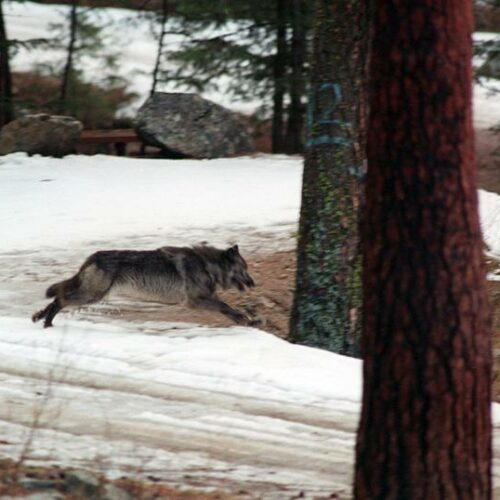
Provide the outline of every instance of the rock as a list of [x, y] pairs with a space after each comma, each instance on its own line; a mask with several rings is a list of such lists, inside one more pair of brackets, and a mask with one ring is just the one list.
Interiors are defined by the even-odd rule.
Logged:
[[162, 148], [167, 156], [181, 158], [213, 158], [233, 156], [248, 154], [255, 152], [252, 142], [244, 127], [238, 120], [234, 113], [222, 107], [195, 94], [189, 93], [154, 93], [139, 110], [136, 120], [136, 132], [145, 143]]
[[487, 55], [487, 60], [483, 63], [479, 69], [478, 74], [482, 76], [498, 79], [500, 78], [500, 48], [496, 48], [491, 50]]
[[20, 498], [32, 500], [64, 500], [64, 495], [59, 492], [54, 490], [55, 491], [41, 492], [34, 493], [20, 497], [18, 496], [9, 496], [11, 495], [0, 496], [0, 500], [19, 500]]
[[85, 470], [73, 470], [66, 473], [66, 488], [69, 493], [80, 495], [91, 498], [95, 498], [100, 497], [101, 487], [102, 486], [101, 482], [97, 476]]
[[133, 498], [126, 491], [120, 488], [113, 484], [109, 483], [104, 486], [104, 491], [102, 495], [102, 500], [130, 500]]
[[73, 117], [41, 114], [23, 116], [7, 124], [0, 131], [0, 156], [16, 152], [25, 152], [31, 155], [36, 154], [47, 156], [61, 157], [75, 152], [83, 125]]
[[63, 494], [59, 492], [54, 490], [55, 491], [41, 492], [34, 493], [25, 498], [31, 500], [61, 500], [65, 499]]
[[55, 488], [59, 481], [42, 479], [30, 478], [23, 478], [18, 481], [20, 486], [27, 490], [50, 489]]

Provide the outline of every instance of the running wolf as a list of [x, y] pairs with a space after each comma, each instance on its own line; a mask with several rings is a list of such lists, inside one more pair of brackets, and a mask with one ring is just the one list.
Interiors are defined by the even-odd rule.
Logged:
[[57, 313], [66, 306], [80, 306], [94, 303], [104, 298], [112, 289], [127, 292], [144, 299], [164, 303], [184, 303], [190, 307], [218, 311], [239, 324], [255, 324], [241, 312], [231, 307], [217, 297], [216, 290], [218, 286], [223, 289], [236, 288], [241, 291], [256, 285], [247, 270], [247, 264], [236, 245], [224, 250], [203, 245], [191, 247], [164, 247], [150, 251], [134, 251], [122, 250], [98, 251], [87, 258], [76, 275], [64, 281], [51, 285], [46, 292], [46, 298], [55, 298], [47, 307], [33, 314], [32, 319], [34, 323], [44, 318], [44, 328], [52, 326], [52, 322]]

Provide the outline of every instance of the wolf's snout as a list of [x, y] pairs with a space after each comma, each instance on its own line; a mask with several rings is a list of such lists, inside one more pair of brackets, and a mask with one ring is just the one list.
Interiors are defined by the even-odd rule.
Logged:
[[246, 288], [250, 288], [255, 286], [255, 283], [252, 277], [247, 273], [242, 273], [238, 276], [235, 276], [232, 280], [233, 285], [241, 291], [245, 291]]

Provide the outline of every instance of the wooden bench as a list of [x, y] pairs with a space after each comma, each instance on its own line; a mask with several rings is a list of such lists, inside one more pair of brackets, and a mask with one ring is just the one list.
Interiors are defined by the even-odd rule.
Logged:
[[142, 142], [133, 129], [112, 129], [108, 130], [83, 130], [80, 139], [79, 144], [84, 147], [94, 145], [113, 145], [113, 152], [110, 152], [108, 148], [105, 149], [108, 154], [115, 154], [119, 156], [125, 156], [127, 152], [127, 144], [132, 143], [136, 143], [142, 146]]

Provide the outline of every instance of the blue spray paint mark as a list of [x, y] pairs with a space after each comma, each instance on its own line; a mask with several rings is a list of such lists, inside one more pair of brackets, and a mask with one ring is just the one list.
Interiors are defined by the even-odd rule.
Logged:
[[[326, 82], [319, 85], [316, 91], [311, 92], [310, 102], [308, 108], [307, 119], [310, 136], [315, 125], [330, 125], [337, 126], [340, 130], [340, 134], [333, 135], [329, 134], [323, 134], [318, 137], [310, 137], [306, 142], [306, 147], [312, 147], [322, 145], [337, 145], [346, 146], [353, 143], [352, 139], [342, 132], [348, 131], [351, 127], [350, 123], [335, 118], [335, 112], [339, 104], [342, 100], [342, 95], [341, 86], [337, 83], [330, 83]], [[316, 103], [320, 98], [328, 104], [320, 111], [319, 116], [315, 116], [316, 110]]]
[[349, 139], [337, 136], [322, 135], [318, 137], [309, 139], [306, 144], [307, 147], [322, 145], [348, 145], [353, 142]]
[[339, 120], [333, 119], [334, 113], [337, 106], [342, 100], [342, 94], [340, 85], [335, 83], [324, 83], [319, 86], [318, 90], [318, 94], [321, 93], [326, 94], [331, 90], [331, 95], [326, 98], [330, 101], [328, 106], [323, 110], [321, 115], [317, 122], [321, 124], [336, 124], [341, 123]]

